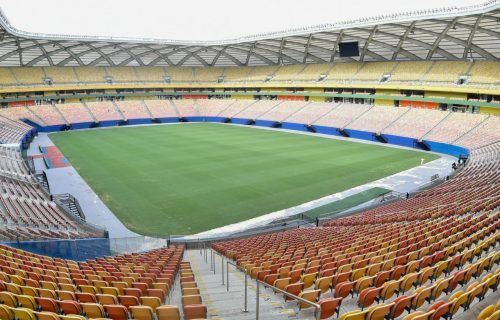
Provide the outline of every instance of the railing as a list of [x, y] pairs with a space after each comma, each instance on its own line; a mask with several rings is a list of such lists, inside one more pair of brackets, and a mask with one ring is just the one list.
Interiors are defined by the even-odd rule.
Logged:
[[[248, 309], [248, 275], [243, 269], [233, 262], [211, 249], [211, 268], [212, 266], [215, 274], [215, 255], [219, 256], [221, 259], [221, 285], [226, 285], [226, 292], [230, 291], [229, 265], [235, 267], [235, 269], [244, 273], [244, 306], [241, 311], [245, 313], [251, 312]], [[276, 292], [278, 292], [291, 299], [315, 308], [315, 319], [318, 320], [321, 318], [321, 306], [314, 302], [307, 300], [261, 281], [255, 278], [256, 286], [255, 319], [259, 320], [260, 314], [260, 286], [264, 286], [264, 288], [269, 288]], [[224, 272], [224, 258], [226, 261], [225, 274]], [[201, 250], [199, 254], [203, 254]]]

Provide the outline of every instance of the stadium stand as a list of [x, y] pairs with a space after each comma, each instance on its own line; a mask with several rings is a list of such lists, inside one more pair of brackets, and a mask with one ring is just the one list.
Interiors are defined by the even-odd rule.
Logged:
[[10, 69], [11, 68], [0, 68], [0, 84], [4, 85], [8, 85], [11, 86], [17, 84], [17, 81], [12, 72]]
[[498, 74], [500, 74], [500, 67], [498, 63], [493, 61], [475, 61], [469, 72], [470, 78], [468, 83], [475, 84], [473, 83], [486, 84], [493, 84], [498, 85], [499, 83]]
[[335, 108], [330, 112], [319, 119], [313, 125], [318, 125], [325, 126], [342, 129], [344, 128], [364, 113], [374, 106], [369, 105], [344, 103]]
[[433, 141], [449, 143], [453, 143], [459, 139], [463, 135], [468, 132], [472, 130], [478, 125], [489, 117], [486, 115], [478, 115], [467, 113], [454, 113], [452, 112], [441, 122], [426, 135], [424, 137], [425, 139]]
[[465, 75], [468, 69], [471, 65], [471, 63], [463, 61], [452, 62], [450, 61], [435, 61], [432, 66], [430, 70], [426, 73], [422, 79], [423, 82], [435, 82], [456, 83], [460, 75]]
[[320, 294], [314, 297], [312, 301], [318, 301], [331, 304], [330, 313], [322, 319], [339, 312], [339, 319], [381, 319], [388, 316], [392, 319], [403, 315], [405, 311], [411, 314], [435, 313], [451, 316], [467, 310], [477, 300], [482, 300], [496, 290], [500, 276], [497, 265], [500, 257], [497, 251], [499, 213], [496, 209], [500, 203], [500, 197], [490, 169], [499, 170], [497, 158], [500, 148], [500, 142], [474, 151], [467, 166], [453, 178], [437, 187], [422, 192], [407, 200], [401, 200], [347, 217], [327, 221], [322, 227], [297, 229], [236, 240], [223, 241], [212, 245], [215, 250], [233, 260], [252, 277], [289, 292], [296, 292], [302, 295], [311, 290], [319, 290]]
[[244, 110], [248, 108], [254, 104], [258, 102], [257, 101], [247, 100], [237, 100], [232, 104], [230, 105], [218, 115], [221, 117], [228, 118], [232, 118], [234, 117]]
[[500, 118], [497, 116], [490, 116], [478, 126], [462, 136], [461, 138], [456, 141], [456, 144], [464, 146], [473, 150], [485, 145], [488, 145], [500, 141]]
[[103, 83], [105, 82], [106, 72], [105, 74], [105, 69], [101, 67], [87, 67], [83, 68], [75, 68], [76, 74], [79, 81], [79, 82], [86, 83]]
[[[158, 315], [158, 320], [171, 319], [162, 315], [164, 309], [177, 308], [164, 304], [181, 269], [181, 285], [189, 265], [181, 261], [184, 250], [184, 246], [175, 246], [153, 250], [143, 253], [119, 255], [78, 262], [38, 255], [4, 246], [0, 246], [0, 262], [2, 270], [0, 274], [0, 318], [5, 319], [46, 319], [84, 319], [101, 318], [122, 319], [155, 319]], [[184, 306], [184, 319], [192, 319], [206, 317], [206, 307], [200, 304], [193, 304], [186, 302]]]
[[216, 117], [230, 106], [236, 102], [236, 100], [230, 99], [218, 100], [220, 99], [197, 99], [196, 104], [200, 115], [208, 117]]
[[283, 101], [269, 100], [261, 100], [251, 105], [252, 106], [243, 110], [239, 113], [232, 117], [238, 118], [255, 120], [259, 118], [260, 120], [260, 116], [270, 111], [274, 108], [283, 103]]
[[170, 68], [166, 68], [166, 75], [170, 76], [172, 82], [190, 83], [194, 81], [194, 72], [193, 68], [168, 67]]
[[285, 101], [281, 103], [277, 107], [263, 114], [259, 118], [259, 120], [268, 120], [272, 121], [283, 122], [287, 119], [294, 114], [299, 111], [307, 105], [307, 102], [301, 101]]
[[166, 72], [165, 71], [162, 67], [139, 67], [141, 68], [136, 68], [136, 71], [138, 78], [139, 81], [142, 82], [163, 83]]
[[396, 63], [392, 62], [376, 62], [372, 63], [366, 63], [362, 65], [355, 77], [355, 80], [364, 81], [375, 81], [379, 82], [384, 74], [390, 74], [396, 65]]
[[116, 101], [116, 105], [119, 109], [125, 118], [126, 119], [150, 119], [151, 117], [142, 100], [128, 100], [126, 101]]
[[79, 123], [94, 122], [94, 118], [91, 115], [88, 109], [81, 103], [67, 103], [63, 104], [56, 104], [55, 106], [59, 111], [67, 122], [72, 124]]
[[424, 61], [409, 61], [405, 62], [401, 62], [397, 64], [391, 73], [391, 82], [408, 81], [419, 81], [430, 68], [432, 66], [432, 62]]
[[342, 81], [347, 81], [352, 79], [360, 69], [363, 65], [360, 63], [338, 63], [333, 65], [332, 69], [330, 70], [329, 75], [326, 81], [328, 82], [333, 81], [331, 82]]
[[380, 133], [383, 129], [387, 128], [390, 124], [410, 110], [410, 108], [397, 107], [382, 107], [374, 106], [351, 123], [348, 126], [348, 128], [358, 130], [362, 130], [376, 133]]
[[135, 68], [127, 67], [111, 67], [113, 68], [106, 67], [105, 70], [107, 75], [111, 77], [113, 80], [113, 82], [121, 82], [119, 83], [128, 82], [137, 82], [138, 78], [136, 73]]
[[211, 68], [194, 68], [194, 81], [199, 82], [208, 82], [215, 83], [219, 80], [217, 79], [222, 76], [224, 72], [224, 68], [220, 68], [215, 67]]
[[403, 115], [389, 126], [383, 130], [383, 133], [397, 135], [419, 139], [427, 133], [449, 115], [449, 112], [440, 111], [415, 108], [411, 108], [408, 112]]
[[78, 82], [74, 69], [71, 67], [44, 67], [43, 70], [47, 78], [50, 78], [54, 84], [63, 84], [76, 83]]
[[13, 73], [13, 75], [19, 84], [20, 83], [27, 85], [41, 84], [45, 76], [43, 69], [40, 67], [33, 67], [31, 68], [12, 68], [11, 70]]
[[289, 66], [283, 66], [278, 69], [274, 74], [273, 79], [272, 77], [271, 81], [290, 81], [294, 80], [301, 71], [304, 70], [305, 66], [303, 65], [291, 65]]
[[291, 78], [291, 80], [300, 81], [317, 81], [321, 75], [328, 76], [329, 72], [333, 65], [331, 64], [308, 64], [302, 71]]
[[231, 68], [229, 67], [225, 69], [224, 74], [224, 81], [227, 82], [243, 82], [248, 76], [250, 74], [253, 72], [254, 67], [243, 67]]
[[171, 101], [172, 100], [146, 100], [145, 103], [148, 109], [154, 118], [158, 119], [160, 118], [179, 117], [179, 116], [176, 110]]
[[322, 117], [327, 114], [334, 108], [339, 104], [328, 103], [324, 103], [312, 102], [307, 105], [308, 106], [303, 108], [286, 119], [287, 122], [304, 124], [309, 125], [315, 122]]
[[119, 120], [123, 120], [123, 116], [119, 112], [114, 102], [108, 101], [104, 101], [100, 102], [86, 102], [85, 104], [88, 108], [97, 121], [106, 121]]
[[264, 81], [269, 77], [273, 77], [275, 73], [279, 68], [280, 67], [274, 66], [266, 66], [262, 67], [258, 67], [252, 68], [252, 70], [247, 76], [244, 80], [244, 81], [251, 82], [260, 82]]
[[50, 126], [51, 125], [59, 125], [66, 124], [65, 120], [53, 105], [42, 105], [38, 106], [34, 106], [28, 107], [38, 118], [42, 119], [45, 124]]
[[177, 110], [179, 114], [180, 117], [195, 117], [200, 115], [197, 109], [196, 103], [196, 99], [180, 99], [178, 100], [171, 100], [172, 104]]

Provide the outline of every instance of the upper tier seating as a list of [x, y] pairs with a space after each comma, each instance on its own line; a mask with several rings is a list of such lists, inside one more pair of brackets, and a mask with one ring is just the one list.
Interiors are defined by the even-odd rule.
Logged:
[[279, 68], [278, 66], [266, 66], [262, 67], [254, 67], [244, 80], [244, 81], [251, 82], [260, 82], [265, 81], [268, 76], [273, 76], [275, 73]]
[[88, 109], [82, 103], [78, 102], [79, 103], [72, 103], [58, 104], [54, 106], [60, 111], [64, 118], [68, 123], [76, 123], [95, 122], [91, 115]]
[[428, 82], [437, 82], [456, 83], [460, 75], [464, 75], [467, 71], [470, 66], [470, 62], [460, 61], [453, 62], [447, 61], [436, 61], [428, 72], [424, 76], [421, 81]]
[[332, 111], [318, 120], [313, 124], [319, 125], [342, 129], [361, 115], [370, 109], [373, 106], [362, 104], [354, 104], [346, 103], [340, 105], [332, 110]]
[[171, 81], [173, 82], [190, 83], [194, 81], [194, 69], [189, 67], [190, 68], [176, 67], [167, 67], [166, 70], [166, 75], [170, 76]]
[[369, 110], [347, 126], [348, 129], [362, 130], [376, 133], [380, 133], [384, 129], [387, 127], [394, 121], [410, 110], [409, 108], [397, 107], [381, 107], [375, 106]]
[[392, 70], [391, 75], [391, 82], [404, 81], [410, 81], [414, 82], [419, 81], [430, 68], [432, 66], [432, 62], [426, 61], [410, 61], [398, 63], [396, 67]]
[[142, 100], [128, 100], [124, 101], [117, 101], [116, 104], [121, 111], [123, 115], [126, 119], [147, 119], [151, 118], [151, 117]]
[[309, 125], [315, 122], [322, 117], [330, 112], [334, 108], [339, 104], [331, 103], [324, 103], [312, 102], [308, 104], [308, 105], [286, 119], [287, 122], [304, 124]]
[[17, 81], [13, 74], [13, 73], [10, 68], [0, 68], [0, 84], [5, 85], [16, 85], [17, 83]]
[[411, 108], [408, 112], [395, 121], [382, 132], [385, 134], [397, 135], [419, 139], [429, 132], [433, 128], [444, 118], [450, 113], [448, 112], [434, 110]]
[[163, 83], [165, 80], [164, 76], [165, 78], [166, 73], [163, 67], [136, 67], [135, 70], [137, 74], [139, 82], [144, 82]]
[[469, 72], [470, 78], [468, 83], [474, 84], [478, 83], [479, 84], [492, 84], [499, 85], [500, 81], [499, 79], [500, 69], [500, 64], [496, 61], [475, 61], [472, 67]]
[[326, 82], [333, 82], [351, 80], [361, 68], [363, 64], [359, 63], [336, 63], [330, 71]]
[[319, 79], [320, 75], [325, 75], [326, 77], [329, 73], [329, 72], [333, 65], [331, 64], [308, 64], [301, 72], [293, 76], [292, 80], [297, 81], [316, 81]]
[[224, 68], [215, 67], [211, 68], [206, 68], [200, 67], [202, 68], [194, 68], [194, 81], [199, 82], [206, 82], [215, 83], [217, 82], [219, 77], [223, 75], [224, 69]]
[[365, 81], [379, 81], [384, 74], [390, 74], [395, 65], [395, 62], [375, 62], [371, 63], [364, 63], [360, 70], [358, 72], [355, 77], [356, 80]]
[[287, 65], [279, 68], [275, 73], [271, 81], [290, 81], [296, 78], [297, 76], [305, 67], [304, 65]]
[[44, 67], [43, 69], [47, 77], [50, 78], [55, 85], [61, 84], [76, 83], [78, 82], [75, 71], [74, 71], [73, 67]]
[[236, 68], [226, 68], [224, 72], [224, 81], [227, 82], [241, 82], [246, 81], [247, 78], [249, 74], [253, 72], [254, 67], [238, 67]]
[[454, 143], [458, 139], [478, 125], [488, 117], [487, 115], [481, 115], [466, 113], [459, 113], [453, 112], [448, 115], [439, 125], [431, 130], [424, 138], [424, 139], [432, 141], [448, 143]]
[[136, 72], [135, 73], [136, 68], [126, 67], [106, 67], [106, 72], [108, 76], [112, 77], [113, 81], [116, 82], [122, 83], [123, 82], [137, 82], [138, 78]]
[[116, 107], [113, 102], [109, 101], [104, 101], [100, 102], [86, 102], [86, 104], [89, 109], [97, 121], [123, 120], [124, 120], [122, 116], [118, 111]]
[[179, 116], [176, 110], [171, 101], [172, 100], [147, 100], [145, 102], [149, 110], [154, 118], [166, 118], [175, 117], [175, 118], [179, 117]]
[[27, 68], [11, 68], [11, 70], [18, 83], [22, 83], [28, 85], [39, 84], [43, 83], [43, 78], [44, 80], [45, 76], [43, 69], [40, 67], [29, 67]]
[[106, 72], [105, 74], [105, 69], [101, 67], [89, 67], [79, 68], [75, 67], [74, 69], [76, 72], [79, 82], [86, 83], [103, 83], [105, 82]]
[[469, 80], [463, 86], [472, 86], [499, 85], [497, 74], [500, 68], [500, 63], [496, 61], [476, 61], [472, 63], [464, 61], [401, 61], [397, 62], [340, 62], [320, 64], [303, 64], [279, 66], [231, 67], [0, 67], [0, 84], [7, 86], [43, 86], [45, 77], [52, 79], [53, 85], [74, 85], [82, 83], [91, 84], [107, 84], [110, 76], [115, 84], [126, 83], [165, 83], [165, 77], [169, 75], [171, 83], [205, 83], [216, 84], [222, 75], [225, 83], [263, 83], [270, 76], [270, 83], [317, 82], [321, 75], [327, 76], [324, 83], [347, 82], [370, 82], [375, 83], [379, 82], [384, 74], [392, 75], [387, 83], [405, 82], [411, 84], [439, 85], [454, 86], [460, 75], [469, 76]]

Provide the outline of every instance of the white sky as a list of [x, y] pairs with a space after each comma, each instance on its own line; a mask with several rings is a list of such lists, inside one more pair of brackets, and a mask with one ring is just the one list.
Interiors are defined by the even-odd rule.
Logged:
[[84, 35], [157, 38], [176, 40], [202, 40], [207, 41], [233, 39], [238, 37], [326, 23], [331, 23], [348, 19], [372, 16], [387, 13], [394, 13], [451, 6], [465, 6], [485, 2], [485, 0], [300, 0], [142, 0], [138, 1], [120, 0], [0, 0], [0, 6], [13, 26], [21, 30], [42, 33], [56, 33], [70, 35]]

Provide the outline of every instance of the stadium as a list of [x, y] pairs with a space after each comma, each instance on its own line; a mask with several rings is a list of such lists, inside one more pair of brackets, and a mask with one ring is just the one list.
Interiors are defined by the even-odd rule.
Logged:
[[351, 18], [280, 31], [260, 32], [221, 39], [176, 40], [154, 36], [132, 37], [26, 31], [9, 19], [9, 12], [0, 8], [0, 320], [117, 320], [250, 319], [433, 320], [500, 319], [500, 54], [500, 0], [491, 0], [468, 5], [425, 9]]

